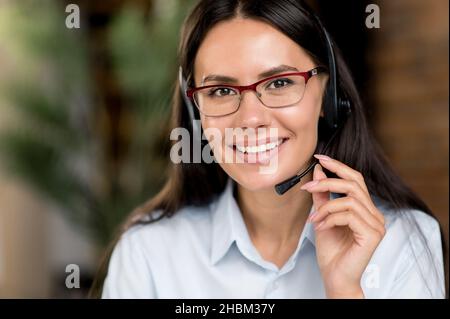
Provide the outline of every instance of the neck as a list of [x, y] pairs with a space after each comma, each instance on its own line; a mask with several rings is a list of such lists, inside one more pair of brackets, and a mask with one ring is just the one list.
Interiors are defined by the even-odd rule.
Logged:
[[237, 201], [239, 205], [250, 236], [254, 242], [260, 242], [269, 243], [275, 247], [280, 247], [286, 244], [292, 244], [297, 243], [304, 226], [312, 205], [312, 198], [311, 194], [300, 189], [300, 186], [312, 179], [312, 172], [304, 177], [301, 182], [283, 195], [278, 195], [273, 188], [256, 191], [250, 191], [238, 185], [237, 194]]

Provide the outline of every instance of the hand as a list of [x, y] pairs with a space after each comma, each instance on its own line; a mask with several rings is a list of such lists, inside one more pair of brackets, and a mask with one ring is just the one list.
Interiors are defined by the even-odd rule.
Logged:
[[[327, 296], [331, 298], [359, 298], [364, 297], [360, 284], [362, 275], [370, 260], [376, 248], [385, 235], [384, 218], [382, 214], [373, 203], [361, 173], [336, 160], [323, 155], [313, 155], [321, 162], [314, 167], [313, 180], [300, 188], [312, 193], [314, 210], [308, 220], [315, 224], [316, 238], [316, 249], [318, 264], [323, 278]], [[339, 178], [327, 178], [320, 165], [336, 174]], [[345, 194], [348, 196], [331, 200], [329, 199], [330, 192]]]

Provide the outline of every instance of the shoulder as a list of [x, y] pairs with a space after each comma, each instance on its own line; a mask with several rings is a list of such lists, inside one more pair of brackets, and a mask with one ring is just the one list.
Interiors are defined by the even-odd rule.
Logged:
[[[131, 227], [121, 235], [114, 247], [110, 258], [102, 294], [102, 298], [157, 298], [156, 286], [161, 277], [166, 278], [164, 274], [179, 260], [185, 260], [188, 255], [193, 253], [193, 249], [207, 249], [202, 243], [209, 242], [203, 238], [209, 234], [208, 227], [209, 220], [208, 207], [186, 207], [178, 211], [171, 217], [165, 217], [159, 220], [146, 224], [138, 224]], [[154, 211], [155, 215], [162, 213]]]
[[419, 251], [424, 249], [424, 240], [429, 243], [433, 242], [437, 240], [440, 241], [440, 229], [439, 222], [432, 216], [420, 210], [410, 208], [398, 209], [394, 208], [389, 204], [384, 201], [374, 197], [374, 203], [385, 218], [386, 235], [393, 237], [398, 241], [402, 241], [409, 240], [413, 245], [413, 249], [419, 250]]
[[380, 294], [385, 298], [417, 298], [442, 297], [444, 284], [443, 259], [440, 228], [438, 221], [433, 217], [418, 209], [396, 209], [385, 202], [375, 198], [374, 203], [385, 218], [386, 233], [372, 257], [370, 264], [381, 273], [380, 278], [385, 289], [380, 290], [372, 289], [372, 293]]
[[[138, 247], [145, 252], [150, 253], [165, 247], [177, 248], [184, 245], [191, 240], [200, 240], [209, 235], [210, 217], [210, 211], [209, 206], [193, 207], [195, 206], [188, 206], [181, 209], [171, 216], [164, 217], [156, 221], [144, 223], [134, 225], [121, 235], [118, 245], [122, 242], [128, 242], [133, 247]], [[155, 210], [154, 215], [158, 215], [163, 212]]]

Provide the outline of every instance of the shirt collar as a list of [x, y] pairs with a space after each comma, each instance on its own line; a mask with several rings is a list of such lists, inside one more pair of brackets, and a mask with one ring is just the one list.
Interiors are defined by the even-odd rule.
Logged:
[[[212, 219], [211, 263], [215, 264], [225, 256], [233, 242], [235, 242], [243, 255], [249, 259], [259, 263], [264, 262], [260, 259], [255, 247], [253, 246], [239, 208], [233, 194], [235, 182], [229, 178], [225, 189], [217, 200], [211, 205]], [[309, 240], [315, 246], [315, 233], [312, 223], [306, 223], [301, 235], [298, 246], [293, 256], [296, 256], [305, 239]], [[311, 208], [309, 213], [313, 212]]]

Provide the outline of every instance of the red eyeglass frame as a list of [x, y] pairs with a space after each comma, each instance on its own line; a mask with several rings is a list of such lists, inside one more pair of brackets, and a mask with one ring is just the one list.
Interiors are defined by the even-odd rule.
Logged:
[[243, 91], [249, 90], [253, 91], [257, 94], [256, 88], [259, 84], [272, 79], [285, 76], [299, 75], [304, 77], [305, 81], [305, 86], [311, 77], [320, 73], [326, 72], [326, 67], [318, 66], [308, 71], [302, 72], [294, 72], [275, 75], [260, 80], [252, 84], [244, 86], [224, 84], [220, 85], [210, 85], [193, 88], [186, 90], [186, 94], [188, 98], [193, 99], [194, 94], [198, 91], [204, 89], [216, 87], [224, 87], [231, 88], [237, 90], [241, 95]]

